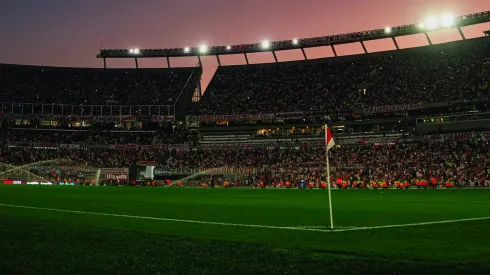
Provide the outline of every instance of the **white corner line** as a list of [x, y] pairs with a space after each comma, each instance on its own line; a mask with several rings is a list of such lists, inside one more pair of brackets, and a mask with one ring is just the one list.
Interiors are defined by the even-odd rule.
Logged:
[[301, 231], [327, 232], [331, 232], [330, 230], [326, 230], [311, 228], [299, 228], [287, 226], [272, 226], [266, 225], [244, 224], [233, 223], [219, 222], [206, 221], [190, 220], [180, 219], [166, 218], [143, 216], [105, 213], [74, 210], [59, 209], [53, 208], [48, 208], [29, 206], [16, 205], [6, 204], [0, 204], [0, 206], [15, 208], [39, 210], [58, 212], [71, 213], [91, 215], [108, 216], [114, 217], [129, 218], [139, 219], [154, 220], [175, 222], [186, 223], [198, 224], [217, 225], [225, 226], [246, 227], [274, 229], [292, 230]]
[[0, 206], [15, 208], [39, 210], [57, 212], [104, 216], [127, 218], [153, 220], [175, 222], [196, 224], [217, 225], [225, 226], [244, 227], [274, 229], [300, 231], [325, 232], [330, 233], [352, 231], [369, 230], [390, 228], [394, 228], [418, 226], [464, 222], [471, 221], [490, 220], [490, 217], [483, 217], [460, 219], [426, 222], [402, 224], [362, 227], [339, 227], [333, 231], [329, 230], [326, 226], [276, 226], [266, 225], [244, 224], [220, 222], [206, 221], [191, 220], [168, 218], [142, 216], [94, 212], [75, 210], [60, 209], [29, 206], [6, 204], [0, 204]]
[[369, 230], [380, 229], [391, 228], [410, 227], [419, 226], [430, 225], [441, 224], [456, 223], [472, 221], [490, 220], [490, 217], [477, 217], [476, 218], [472, 218], [458, 219], [450, 220], [434, 221], [428, 222], [410, 223], [406, 224], [384, 225], [379, 226], [361, 227], [355, 227], [336, 230], [334, 231], [339, 232], [352, 231]]

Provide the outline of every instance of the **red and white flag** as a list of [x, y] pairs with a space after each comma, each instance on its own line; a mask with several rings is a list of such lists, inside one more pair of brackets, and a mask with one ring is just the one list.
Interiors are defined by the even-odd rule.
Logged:
[[325, 142], [327, 150], [328, 150], [336, 145], [335, 144], [330, 128], [325, 123]]

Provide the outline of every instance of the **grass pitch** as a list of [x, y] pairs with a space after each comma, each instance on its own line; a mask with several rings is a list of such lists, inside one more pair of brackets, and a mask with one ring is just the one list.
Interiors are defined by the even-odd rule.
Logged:
[[435, 274], [490, 274], [490, 190], [333, 190], [334, 223], [338, 231], [328, 231], [328, 193], [322, 190], [218, 189], [50, 186], [0, 186], [0, 274], [92, 274], [96, 273], [145, 274], [361, 274], [412, 274], [416, 272]]

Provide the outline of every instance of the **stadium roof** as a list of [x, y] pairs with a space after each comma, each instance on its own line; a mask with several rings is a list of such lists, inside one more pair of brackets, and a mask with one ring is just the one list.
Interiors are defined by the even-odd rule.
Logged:
[[490, 22], [490, 11], [477, 13], [456, 17], [449, 15], [443, 15], [440, 20], [434, 17], [430, 18], [424, 23], [405, 25], [351, 33], [309, 38], [277, 41], [263, 41], [259, 43], [235, 45], [217, 46], [209, 46], [203, 45], [196, 47], [175, 48], [163, 49], [101, 49], [96, 57], [105, 59], [108, 58], [150, 58], [167, 57], [167, 61], [170, 65], [168, 58], [173, 57], [198, 56], [196, 57], [214, 55], [218, 57], [219, 63], [219, 55], [240, 54], [245, 54], [260, 52], [272, 52], [276, 60], [275, 51], [301, 49], [306, 60], [305, 48], [325, 46], [331, 46], [336, 56], [334, 45], [344, 44], [357, 42], [361, 43], [365, 52], [367, 52], [363, 41], [392, 38], [397, 49], [399, 48], [395, 37], [418, 34], [421, 33], [425, 34], [430, 44], [432, 43], [427, 33], [430, 32], [444, 29], [457, 28], [463, 39], [466, 39], [460, 27]]

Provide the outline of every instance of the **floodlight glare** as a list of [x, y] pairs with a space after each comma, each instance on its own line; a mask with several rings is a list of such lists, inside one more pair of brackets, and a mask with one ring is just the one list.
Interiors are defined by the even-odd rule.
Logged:
[[129, 53], [132, 54], [134, 53], [134, 50], [133, 49], [129, 49]]
[[263, 40], [265, 41], [262, 41], [261, 45], [263, 49], [268, 49], [270, 46], [270, 42], [267, 40]]
[[425, 29], [425, 23], [421, 23], [417, 26], [421, 29]]
[[426, 23], [426, 25], [429, 30], [433, 30], [437, 28], [438, 28], [439, 24], [437, 19], [434, 17], [429, 17]]
[[386, 27], [385, 29], [385, 33], [389, 34], [389, 32], [390, 34], [392, 30], [391, 27]]
[[208, 50], [208, 49], [207, 45], [201, 45], [199, 48], [199, 52], [203, 54], [207, 52]]
[[231, 46], [226, 46], [226, 50], [231, 50]]
[[297, 40], [296, 38], [292, 40], [293, 45], [297, 45], [299, 43], [298, 38]]
[[140, 50], [139, 49], [135, 49], [133, 50], [134, 54], [139, 54], [140, 52]]
[[184, 53], [189, 53], [190, 52], [190, 48], [189, 47], [185, 47], [184, 49]]
[[454, 23], [454, 17], [450, 14], [444, 14], [441, 19], [441, 22], [444, 27], [449, 27], [453, 25]]

